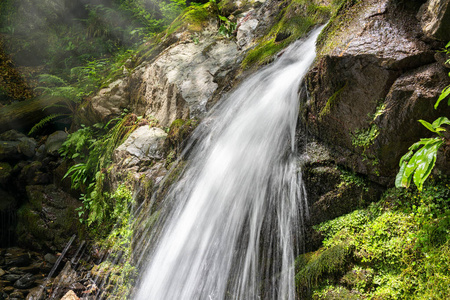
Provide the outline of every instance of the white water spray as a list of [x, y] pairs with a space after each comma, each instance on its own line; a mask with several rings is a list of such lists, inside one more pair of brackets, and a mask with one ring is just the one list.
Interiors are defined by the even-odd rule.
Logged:
[[251, 77], [225, 99], [197, 129], [188, 147], [189, 163], [182, 176], [169, 193], [167, 199], [166, 211], [162, 212], [162, 226], [155, 230], [159, 235], [149, 241], [151, 252], [143, 257], [149, 262], [140, 282], [135, 298], [158, 300], [231, 299], [295, 299], [294, 274], [294, 245], [298, 240], [307, 211], [306, 197], [295, 157], [295, 131], [298, 114], [298, 93], [300, 82], [315, 57], [315, 41], [320, 30], [315, 30], [306, 41], [294, 43], [276, 62]]

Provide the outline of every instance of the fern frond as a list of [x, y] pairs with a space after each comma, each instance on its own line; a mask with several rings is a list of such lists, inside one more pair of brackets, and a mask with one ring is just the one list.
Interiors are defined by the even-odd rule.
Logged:
[[66, 116], [63, 114], [51, 114], [42, 119], [32, 127], [28, 134], [28, 135], [32, 135], [34, 133], [38, 130], [42, 128], [42, 127], [56, 118], [63, 116]]
[[68, 85], [68, 83], [63, 79], [55, 75], [49, 74], [41, 74], [43, 75], [39, 75], [39, 82], [44, 83], [48, 85]]

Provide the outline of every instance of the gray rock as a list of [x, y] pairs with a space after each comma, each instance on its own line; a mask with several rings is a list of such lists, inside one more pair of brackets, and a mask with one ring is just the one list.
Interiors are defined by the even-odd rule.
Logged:
[[60, 299], [63, 300], [77, 300], [79, 299], [75, 293], [74, 291], [70, 290]]
[[33, 157], [35, 153], [35, 148], [37, 144], [34, 139], [30, 138], [25, 135], [14, 130], [10, 130], [0, 135], [0, 160], [5, 160], [24, 159]]
[[129, 102], [129, 82], [128, 78], [122, 78], [124, 79], [119, 79], [113, 82], [106, 88], [101, 89], [96, 96], [93, 97], [91, 101], [92, 108], [97, 118], [97, 120], [102, 121], [108, 120], [111, 117], [119, 115], [124, 108], [126, 108]]
[[21, 278], [21, 275], [19, 274], [5, 274], [3, 277], [3, 279], [12, 283], [16, 282], [17, 280]]
[[57, 257], [54, 255], [50, 253], [47, 253], [44, 257], [45, 261], [51, 264], [53, 264], [57, 261]]
[[238, 55], [237, 45], [229, 40], [218, 40], [208, 37], [202, 39], [199, 44], [191, 43], [178, 44], [165, 50], [153, 63], [135, 72], [131, 80], [139, 83], [131, 89], [132, 108], [140, 114], [147, 116], [154, 116], [163, 126], [167, 126], [176, 119], [183, 119], [203, 116], [206, 111], [206, 104], [212, 97], [218, 86], [214, 79], [216, 74], [220, 69], [222, 77], [224, 70], [230, 69]]
[[254, 32], [257, 27], [259, 23], [258, 19], [254, 15], [252, 10], [245, 15], [241, 18], [238, 21], [239, 26], [237, 30], [237, 35], [236, 37], [238, 46], [243, 50], [245, 50], [249, 48], [254, 37]]
[[8, 299], [10, 300], [14, 300], [25, 299], [24, 294], [20, 291], [15, 290], [15, 291], [10, 294]]
[[427, 122], [432, 122], [440, 116], [450, 114], [450, 110], [447, 105], [443, 104], [438, 110], [434, 110], [434, 103], [444, 87], [449, 83], [449, 79], [444, 68], [439, 63], [435, 63], [404, 74], [397, 79], [390, 89], [385, 101], [386, 107], [383, 114], [375, 120], [375, 124], [381, 129], [370, 150], [382, 159], [379, 166], [382, 174], [396, 173], [400, 157], [407, 152], [409, 146], [430, 134], [428, 130], [417, 121], [424, 118]]
[[33, 274], [29, 273], [27, 273], [19, 278], [14, 284], [14, 287], [20, 289], [27, 289], [33, 287], [35, 283], [35, 278]]
[[18, 222], [16, 230], [19, 244], [36, 250], [59, 251], [63, 249], [72, 233], [76, 232], [79, 224], [77, 215], [75, 209], [82, 205], [80, 202], [54, 185], [34, 185], [26, 187], [27, 195], [29, 201], [20, 208], [18, 214]]
[[420, 24], [424, 33], [429, 37], [445, 41], [446, 43], [450, 38], [450, 5], [449, 7], [450, 0], [428, 0], [425, 4], [424, 3], [416, 17], [420, 20]]
[[53, 155], [57, 154], [59, 149], [64, 142], [67, 138], [67, 133], [63, 131], [57, 131], [49, 135], [45, 144], [45, 151], [49, 154], [53, 154]]
[[161, 152], [164, 140], [167, 135], [162, 129], [148, 126], [141, 126], [132, 133], [123, 144], [118, 147], [114, 152], [114, 161], [122, 166], [130, 167], [150, 161], [163, 158]]

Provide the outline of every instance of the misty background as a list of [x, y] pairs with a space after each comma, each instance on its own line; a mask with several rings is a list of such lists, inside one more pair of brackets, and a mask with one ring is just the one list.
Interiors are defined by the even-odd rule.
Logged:
[[[83, 89], [74, 90], [68, 97], [79, 97], [75, 101], [90, 94], [101, 85], [103, 78], [113, 71], [111, 65], [122, 63], [131, 57], [140, 45], [152, 39], [161, 32], [189, 5], [195, 5], [194, 2], [182, 0], [166, 0], [162, 1], [152, 0], [1, 0], [0, 8], [0, 106], [31, 98], [50, 87], [66, 85], [84, 85]], [[48, 73], [53, 76], [41, 76]], [[209, 1], [196, 1], [205, 3]]]

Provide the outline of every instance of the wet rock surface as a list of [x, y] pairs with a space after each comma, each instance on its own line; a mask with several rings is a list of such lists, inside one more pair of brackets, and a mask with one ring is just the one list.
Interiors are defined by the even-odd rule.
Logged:
[[302, 95], [301, 118], [310, 134], [319, 138], [341, 157], [337, 159], [340, 164], [362, 174], [368, 175], [370, 179], [384, 185], [392, 184], [398, 165], [398, 161], [410, 145], [426, 133], [417, 119], [433, 120], [436, 115], [443, 115], [444, 111], [434, 112], [433, 105], [443, 87], [449, 83], [447, 73], [444, 68], [437, 65], [435, 55], [437, 44], [426, 39], [415, 17], [420, 7], [419, 1], [402, 6], [391, 0], [375, 1], [370, 0], [347, 5], [325, 30], [319, 41], [319, 51], [318, 60], [305, 79], [308, 92]]
[[34, 185], [26, 187], [29, 202], [20, 208], [18, 215], [18, 224], [17, 231], [19, 244], [33, 249], [44, 250], [53, 250], [62, 249], [67, 242], [72, 234], [77, 231], [77, 227], [80, 226], [75, 210], [82, 205], [80, 202], [54, 185]]
[[439, 39], [446, 42], [450, 39], [450, 31], [449, 33], [450, 25], [450, 0], [429, 0], [424, 4], [423, 4], [417, 15], [417, 19], [420, 19], [420, 24], [425, 35], [432, 38]]
[[[104, 253], [102, 257], [95, 256], [94, 248], [87, 246], [84, 242], [78, 248], [68, 245], [67, 252], [64, 257], [64, 253], [47, 253], [45, 256], [40, 253], [16, 247], [10, 248], [0, 249], [0, 299], [10, 300], [15, 299], [40, 300], [51, 299], [82, 299], [86, 300], [103, 299], [108, 299], [107, 295], [101, 281], [106, 282], [107, 277], [111, 276], [111, 270], [105, 267], [106, 265], [111, 266], [108, 254]], [[48, 261], [47, 257], [52, 257], [53, 263]], [[57, 258], [56, 262], [53, 258]]]
[[211, 18], [204, 24], [200, 30], [192, 30], [192, 24], [188, 24], [186, 31], [177, 31], [167, 36], [160, 44], [166, 46], [159, 54], [124, 73], [124, 78], [118, 80], [98, 92], [89, 103], [80, 108], [74, 123], [85, 124], [91, 124], [107, 120], [120, 114], [122, 108], [128, 108], [138, 115], [156, 118], [162, 126], [169, 126], [175, 119], [199, 118], [203, 117], [212, 104], [220, 98], [222, 90], [229, 90], [242, 60], [247, 50], [254, 46], [258, 38], [263, 35], [273, 22], [276, 15], [282, 8], [276, 0], [250, 2], [246, 1], [219, 3], [224, 13], [238, 24], [236, 30], [237, 40], [218, 35], [218, 23], [216, 18]]

